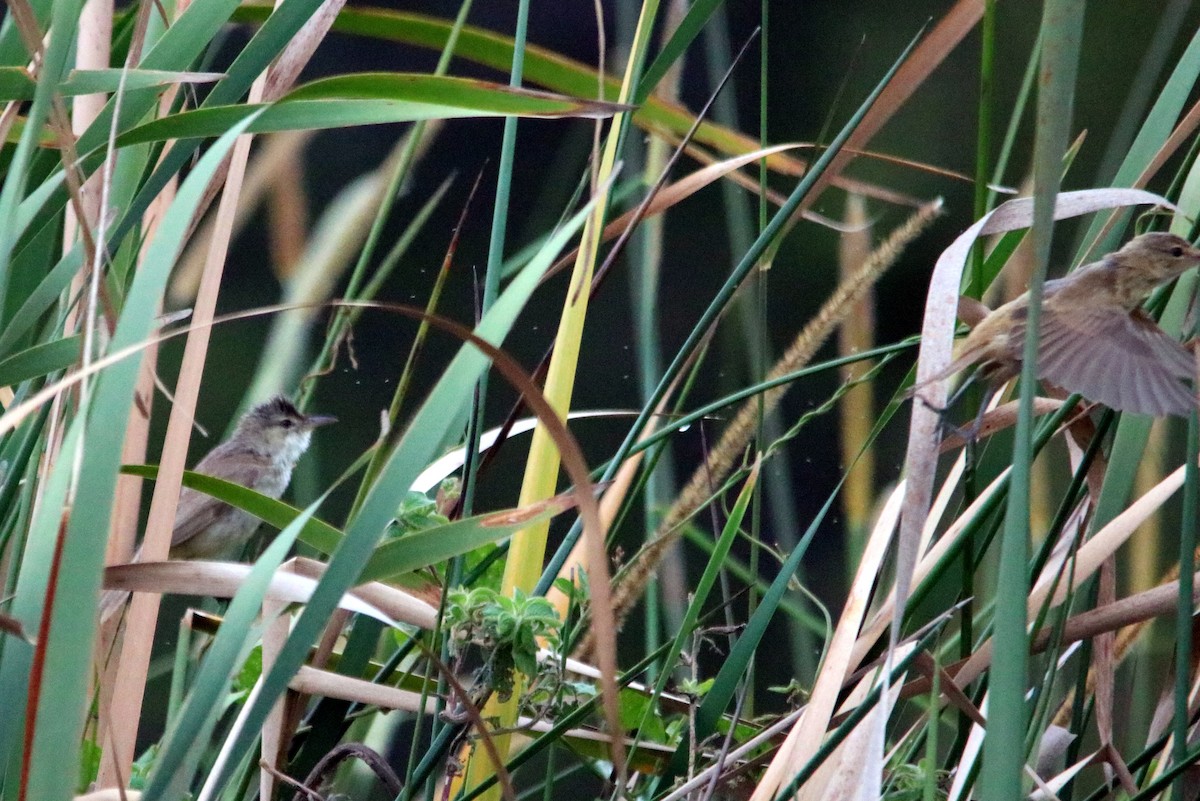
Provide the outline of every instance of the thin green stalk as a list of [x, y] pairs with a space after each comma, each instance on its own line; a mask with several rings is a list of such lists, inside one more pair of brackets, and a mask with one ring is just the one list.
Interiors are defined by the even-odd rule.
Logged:
[[[497, 184], [481, 309], [484, 314], [490, 309], [498, 293], [502, 271], [511, 193], [512, 172], [515, 153], [518, 117], [510, 116], [505, 118], [498, 167]], [[477, 457], [482, 429], [482, 420], [487, 398], [489, 373], [484, 372], [478, 383], [466, 441], [466, 458], [463, 470], [464, 481], [462, 507], [464, 515], [471, 515], [477, 483]], [[518, 87], [522, 85], [529, 10], [529, 0], [519, 0], [509, 86]]]
[[[981, 45], [979, 99], [977, 119], [974, 219], [980, 219], [988, 211], [992, 115], [994, 96], [994, 64], [996, 19], [995, 0], [986, 0], [981, 28]], [[982, 243], [977, 243], [972, 250], [972, 285], [978, 298], [982, 297], [984, 282], [983, 278], [984, 250]]]
[[941, 666], [936, 649], [933, 655], [934, 667], [929, 698], [929, 718], [926, 728], [925, 756], [926, 774], [923, 786], [923, 801], [934, 801], [938, 798], [936, 774], [938, 761], [938, 751], [940, 716], [940, 694]]
[[1061, 182], [1062, 160], [1066, 152], [1082, 31], [1083, 7], [1081, 0], [1046, 0], [1042, 26], [1048, 38], [1042, 57], [1034, 170], [1035, 184], [1033, 238], [1035, 266], [1029, 289], [1029, 309], [1024, 346], [1020, 397], [1006, 515], [1001, 545], [994, 633], [996, 659], [990, 675], [989, 727], [985, 738], [980, 790], [983, 801], [1017, 801], [1023, 797], [1027, 711], [1024, 697], [1027, 683], [1028, 643], [1026, 614], [1030, 476], [1033, 459], [1033, 401], [1037, 384], [1037, 355], [1043, 285], [1049, 260], [1055, 199]]
[[1041, 56], [1042, 37], [1040, 33], [1031, 52], [1013, 108], [1013, 112], [1010, 118], [996, 161], [987, 197], [987, 208], [994, 206], [998, 193], [995, 188], [1002, 185], [1007, 168], [1008, 161], [1013, 151], [1020, 129], [1020, 123], [1033, 91]]

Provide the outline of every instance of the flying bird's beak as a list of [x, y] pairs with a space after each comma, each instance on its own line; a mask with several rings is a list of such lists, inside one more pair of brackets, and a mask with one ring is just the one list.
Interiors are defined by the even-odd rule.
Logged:
[[338, 422], [338, 418], [330, 415], [310, 415], [306, 417], [306, 422], [309, 428], [314, 428]]

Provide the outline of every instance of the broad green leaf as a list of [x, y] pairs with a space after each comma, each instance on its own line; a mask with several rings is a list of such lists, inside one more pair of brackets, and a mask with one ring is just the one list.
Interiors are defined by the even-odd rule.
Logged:
[[230, 683], [256, 641], [265, 623], [257, 622], [264, 597], [272, 579], [301, 531], [311, 519], [317, 507], [326, 499], [322, 496], [297, 516], [268, 547], [249, 574], [226, 610], [222, 623], [206, 655], [174, 726], [168, 733], [151, 775], [145, 798], [181, 797], [187, 794], [190, 780], [204, 751], [195, 744], [208, 742], [223, 707], [222, 700], [228, 692]]
[[[8, 269], [20, 235], [18, 228], [20, 221], [19, 209], [32, 176], [43, 174], [43, 170], [33, 168], [37, 143], [43, 123], [47, 119], [56, 89], [67, 68], [67, 63], [72, 52], [82, 0], [60, 0], [52, 5], [49, 38], [41, 53], [37, 84], [28, 112], [28, 124], [22, 131], [20, 139], [7, 162], [0, 197], [0, 315], [7, 306], [7, 293], [10, 276]], [[12, 33], [11, 18], [9, 14], [10, 28], [4, 33]], [[4, 321], [0, 318], [0, 328]]]
[[603, 117], [620, 110], [618, 106], [519, 89], [476, 80], [415, 74], [351, 74], [307, 84], [275, 104], [251, 104], [197, 109], [158, 119], [137, 127], [118, 138], [119, 145], [174, 139], [216, 136], [251, 114], [262, 111], [248, 130], [255, 132], [268, 132], [469, 117], [514, 115], [557, 118], [566, 116]]
[[[300, 509], [285, 502], [265, 496], [244, 486], [205, 474], [189, 471], [184, 471], [182, 485], [220, 500], [246, 512], [281, 530], [290, 525], [302, 513]], [[298, 539], [324, 554], [333, 553], [343, 536], [342, 532], [335, 527], [313, 516], [299, 532]], [[121, 468], [121, 473], [152, 479], [157, 478], [158, 468], [152, 465], [126, 465]]]
[[[57, 533], [61, 525], [70, 475], [69, 460], [61, 460], [59, 468], [52, 470], [43, 488], [43, 501], [31, 523], [13, 598], [8, 610], [27, 632], [37, 632], [51, 576]], [[20, 769], [20, 759], [25, 747], [22, 740], [34, 649], [25, 643], [9, 639], [2, 646], [0, 662], [0, 697], [5, 698], [5, 714], [0, 717], [0, 770], [7, 773], [6, 781], [16, 782]], [[82, 432], [82, 426], [70, 426], [61, 445], [63, 454], [71, 454], [79, 444]], [[68, 700], [61, 712], [72, 719], [81, 711], [73, 707], [82, 694]], [[68, 792], [59, 797], [68, 797]]]
[[[92, 615], [79, 612], [94, 609], [99, 594], [103, 564], [103, 548], [97, 547], [97, 522], [110, 518], [124, 437], [141, 359], [132, 358], [117, 362], [101, 373], [88, 403], [68, 427], [72, 436], [86, 437], [70, 519], [63, 532], [55, 525], [48, 538], [57, 542], [55, 582], [50, 592], [43, 590], [34, 608], [49, 600], [49, 626], [43, 629], [45, 656], [39, 676], [24, 675], [24, 680], [39, 683], [38, 706], [26, 713], [35, 716], [28, 756], [29, 798], [66, 798], [73, 788], [85, 713], [78, 701], [86, 696], [96, 632]], [[142, 342], [151, 331], [168, 277], [207, 185], [246, 124], [234, 128], [213, 145], [182, 184], [133, 279], [109, 348], [113, 353]], [[73, 473], [73, 460], [69, 452], [54, 465], [53, 472]], [[19, 710], [13, 717], [24, 719]]]
[[27, 380], [44, 376], [67, 368], [79, 360], [82, 337], [78, 334], [31, 347], [16, 353], [0, 361], [0, 386], [12, 387]]
[[384, 542], [375, 549], [363, 570], [359, 581], [391, 580], [427, 566], [433, 565], [487, 544], [509, 537], [517, 531], [532, 524], [550, 519], [575, 505], [570, 496], [558, 496], [529, 508], [483, 514], [420, 530]]
[[688, 9], [686, 13], [658, 54], [642, 76], [636, 95], [639, 102], [649, 96], [673, 65], [680, 63], [686, 50], [695, 39], [714, 12], [723, 5], [723, 0], [696, 0]]
[[[533, 522], [549, 519], [575, 505], [571, 496], [559, 496], [533, 508], [492, 512], [428, 528], [386, 541], [376, 548], [358, 580], [364, 582], [375, 580], [397, 581], [419, 569], [430, 566], [509, 536], [518, 529]], [[287, 527], [301, 514], [301, 510], [285, 502], [268, 497], [238, 484], [201, 473], [184, 471], [183, 485], [236, 507], [281, 530]], [[313, 516], [296, 536], [299, 540], [325, 554], [334, 553], [343, 538], [343, 533], [335, 527]], [[121, 473], [155, 479], [159, 469], [151, 465], [125, 465]]]
[[[444, 47], [453, 27], [453, 22], [427, 15], [376, 8], [347, 8], [340, 12], [333, 26], [334, 31], [417, 46], [439, 51]], [[524, 82], [567, 95], [582, 98], [599, 97], [599, 88], [595, 67], [563, 56], [545, 48], [527, 43], [524, 52]], [[508, 74], [513, 58], [513, 37], [469, 25], [463, 27], [455, 52], [457, 56]], [[633, 119], [642, 129], [659, 129], [682, 135], [691, 127], [695, 118], [685, 107], [650, 96], [635, 112]], [[696, 131], [694, 141], [725, 153], [746, 153], [761, 147], [757, 140], [723, 126], [705, 122]], [[246, 3], [232, 16], [235, 21], [260, 22], [269, 14], [270, 6]], [[804, 167], [800, 162], [785, 156], [775, 156], [768, 160], [774, 165], [786, 165], [790, 174], [799, 174]], [[620, 80], [610, 76], [604, 79], [604, 99], [614, 100], [619, 96]]]
[[29, 294], [0, 334], [0, 355], [8, 353], [16, 344], [59, 299], [71, 280], [79, 271], [82, 265], [82, 245], [77, 245], [50, 270], [35, 289]]

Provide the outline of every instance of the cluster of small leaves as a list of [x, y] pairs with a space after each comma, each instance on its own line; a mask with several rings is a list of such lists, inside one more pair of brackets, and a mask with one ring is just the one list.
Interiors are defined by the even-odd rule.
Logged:
[[437, 500], [419, 491], [410, 490], [401, 503], [387, 532], [387, 537], [392, 538], [440, 525], [445, 525], [450, 521], [441, 511]]
[[926, 796], [926, 791], [932, 772], [933, 784], [933, 798], [940, 800], [948, 798], [948, 788], [949, 772], [932, 768], [925, 759], [916, 764], [903, 764], [895, 766], [891, 771], [890, 782], [882, 797], [886, 801], [922, 801]]
[[530, 597], [518, 590], [513, 598], [503, 596], [491, 588], [479, 587], [468, 590], [463, 588], [451, 590], [447, 599], [445, 619], [450, 631], [450, 640], [456, 655], [460, 655], [470, 646], [477, 646], [484, 654], [484, 678], [503, 699], [511, 696], [516, 672], [532, 680], [538, 673], [537, 653], [540, 639], [553, 649], [559, 642], [560, 621], [553, 606], [543, 597]]

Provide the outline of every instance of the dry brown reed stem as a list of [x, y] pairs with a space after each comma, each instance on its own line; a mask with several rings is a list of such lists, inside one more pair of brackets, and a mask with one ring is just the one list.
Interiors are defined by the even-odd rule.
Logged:
[[[147, 561], [165, 559], [168, 549], [209, 340], [210, 327], [206, 325], [192, 330], [187, 337], [173, 404], [170, 415], [160, 471], [153, 495], [142, 549]], [[111, 747], [107, 750], [119, 775], [128, 775], [132, 762], [159, 602], [158, 595], [135, 593], [126, 619], [127, 624], [113, 696]], [[232, 231], [232, 223], [248, 159], [251, 136], [239, 137], [233, 148], [224, 182], [224, 189], [217, 213], [217, 222], [200, 285], [193, 318], [198, 323], [209, 323], [214, 315], [223, 269]], [[265, 76], [261, 76], [250, 90], [249, 102], [261, 101]], [[264, 669], [268, 658], [264, 653]]]
[[[681, 524], [699, 509], [711, 495], [713, 487], [723, 481], [741, 455], [754, 433], [760, 408], [758, 398], [748, 399], [725, 430], [704, 464], [697, 469], [658, 527], [654, 538], [643, 547], [619, 574], [614, 592], [614, 610], [620, 621], [641, 595], [647, 582], [666, 552], [679, 536]], [[808, 362], [830, 335], [835, 327], [843, 322], [856, 303], [895, 261], [905, 247], [923, 231], [941, 212], [943, 202], [939, 199], [923, 205], [902, 225], [893, 231], [854, 275], [841, 283], [817, 314], [803, 329], [786, 352], [768, 372], [767, 381], [799, 369]], [[778, 404], [787, 389], [786, 384], [763, 392], [761, 408], [763, 414], [769, 414]]]
[[[1113, 670], [1117, 669], [1123, 662], [1128, 653], [1146, 628], [1157, 620], [1157, 616], [1141, 618], [1136, 622], [1117, 631], [1114, 646]], [[1169, 589], [1171, 597], [1178, 594], [1179, 565], [1175, 564], [1161, 578], [1158, 586], [1140, 594], [1148, 595]], [[1068, 726], [1073, 712], [1075, 693], [1073, 688], [1066, 696], [1060, 705], [1052, 722], [1057, 725]], [[1096, 680], [1095, 667], [1089, 669], [1086, 683], [1086, 696], [1091, 698], [1095, 694]], [[1200, 560], [1200, 546], [1195, 551], [1194, 560]], [[1200, 598], [1200, 590], [1196, 590], [1196, 597]]]
[[[142, 501], [143, 482], [139, 477], [120, 475], [117, 480], [105, 560], [106, 565], [128, 562], [134, 551]], [[145, 463], [149, 436], [150, 413], [152, 409], [158, 350], [158, 343], [146, 347], [135, 390], [135, 403], [131, 409], [122, 451], [122, 464]], [[98, 741], [104, 742], [111, 730], [110, 716], [112, 696], [115, 688], [119, 660], [110, 658], [121, 621], [118, 617], [100, 628], [95, 659], [101, 673], [97, 719]], [[178, 179], [173, 177], [150, 205], [142, 221], [142, 247], [139, 253], [139, 264], [144, 257], [170, 204], [174, 201]], [[117, 775], [115, 761], [101, 760], [97, 786], [124, 786], [126, 777]], [[173, 87], [160, 100], [159, 111], [164, 114], [168, 112], [178, 87]], [[176, 13], [181, 13], [184, 5], [180, 3]]]

